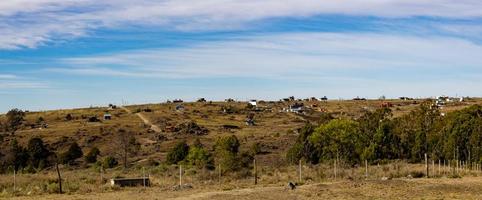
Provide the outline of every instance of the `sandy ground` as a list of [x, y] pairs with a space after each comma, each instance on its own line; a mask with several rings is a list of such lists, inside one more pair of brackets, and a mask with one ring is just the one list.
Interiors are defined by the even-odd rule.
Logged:
[[283, 200], [284, 199], [374, 199], [482, 199], [482, 177], [471, 177], [473, 178], [453, 179], [442, 178], [440, 179], [403, 179], [383, 181], [345, 181], [314, 184], [301, 186], [294, 190], [289, 190], [281, 186], [260, 186], [249, 188], [226, 190], [209, 190], [209, 188], [174, 191], [164, 188], [153, 187], [148, 189], [138, 188], [130, 188], [112, 192], [101, 193], [64, 195], [50, 195], [26, 197], [19, 197], [14, 199], [112, 199], [184, 199], [188, 200], [193, 199], [217, 199], [221, 200], [228, 199], [244, 199], [248, 200], [261, 199]]

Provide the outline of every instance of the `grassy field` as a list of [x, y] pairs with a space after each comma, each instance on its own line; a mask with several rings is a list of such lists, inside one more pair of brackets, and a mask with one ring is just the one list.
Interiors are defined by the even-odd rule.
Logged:
[[[481, 199], [482, 183], [480, 173], [470, 172], [457, 174], [464, 178], [446, 178], [453, 176], [449, 172], [430, 179], [408, 179], [407, 175], [423, 173], [424, 169], [423, 165], [408, 164], [401, 161], [379, 166], [370, 166], [370, 178], [365, 181], [363, 164], [359, 164], [357, 168], [347, 166], [337, 171], [337, 180], [334, 175], [333, 166], [328, 164], [316, 166], [303, 165], [302, 187], [293, 191], [285, 191], [285, 185], [290, 181], [298, 181], [297, 166], [288, 165], [285, 159], [286, 150], [296, 141], [298, 129], [308, 122], [316, 123], [328, 113], [337, 118], [359, 118], [364, 112], [378, 109], [384, 101], [392, 103], [393, 117], [404, 115], [414, 109], [425, 100], [412, 100], [408, 101], [394, 100], [343, 101], [333, 100], [327, 102], [315, 101], [302, 102], [313, 109], [302, 115], [282, 112], [291, 102], [259, 102], [259, 110], [255, 111], [246, 108], [246, 102], [221, 102], [183, 103], [183, 109], [175, 110], [178, 104], [166, 103], [125, 106], [131, 113], [123, 109], [93, 108], [36, 112], [27, 112], [26, 123], [14, 136], [6, 134], [0, 150], [7, 148], [10, 141], [16, 139], [24, 146], [31, 137], [41, 137], [52, 151], [62, 152], [74, 141], [78, 143], [85, 153], [92, 147], [99, 147], [102, 157], [116, 155], [118, 149], [113, 142], [119, 129], [125, 129], [135, 136], [141, 147], [138, 153], [129, 157], [130, 167], [127, 171], [119, 167], [105, 171], [101, 177], [99, 169], [91, 165], [61, 166], [65, 195], [53, 195], [57, 190], [56, 175], [54, 169], [47, 169], [34, 174], [18, 174], [17, 179], [17, 192], [13, 192], [12, 174], [0, 174], [0, 198], [11, 198], [15, 196], [20, 199], [138, 199], [139, 195], [147, 199], [183, 198], [188, 199], [380, 199], [402, 199], [406, 198], [427, 199], [453, 198], [466, 199]], [[226, 135], [235, 135], [240, 139], [242, 151], [246, 151], [255, 143], [260, 144], [263, 153], [256, 156], [259, 176], [259, 185], [253, 186], [252, 174], [224, 174], [220, 180], [216, 171], [187, 169], [184, 176], [185, 182], [192, 185], [193, 189], [178, 191], [171, 191], [178, 181], [178, 166], [170, 166], [163, 164], [154, 167], [153, 162], [162, 163], [165, 159], [167, 151], [181, 140], [186, 140], [190, 145], [197, 138], [210, 150], [217, 137]], [[127, 177], [140, 177], [143, 173], [152, 175], [153, 188], [122, 188], [110, 187], [105, 181], [110, 178], [122, 176]], [[208, 130], [207, 135], [184, 135], [171, 130], [185, 122], [194, 122]], [[473, 99], [469, 101], [452, 103], [442, 107], [441, 112], [445, 113], [482, 103], [482, 99]], [[153, 124], [162, 129], [161, 133], [153, 131], [135, 113], [141, 113]], [[33, 128], [27, 124], [35, 124], [41, 116], [48, 125], [47, 128]], [[245, 125], [245, 119], [250, 113], [254, 114], [255, 126]], [[112, 120], [102, 120], [103, 114], [108, 112], [113, 116]], [[98, 117], [101, 122], [88, 122], [88, 117]], [[382, 177], [394, 178], [391, 180], [381, 181]], [[68, 114], [72, 116], [71, 120], [65, 119]], [[0, 115], [0, 120], [5, 120], [5, 116]]]

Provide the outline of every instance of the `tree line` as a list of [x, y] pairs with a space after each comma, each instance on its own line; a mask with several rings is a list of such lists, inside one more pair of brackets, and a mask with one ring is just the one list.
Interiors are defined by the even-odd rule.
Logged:
[[299, 135], [296, 142], [287, 152], [287, 160], [292, 163], [297, 163], [301, 158], [314, 164], [331, 161], [338, 158], [349, 164], [355, 165], [367, 160], [372, 163], [398, 159], [414, 162], [422, 161], [426, 152], [432, 159], [463, 160], [470, 162], [482, 162], [482, 106], [476, 105], [443, 115], [437, 107], [433, 106], [429, 101], [407, 114], [399, 117], [393, 117], [391, 108], [382, 108], [366, 113], [358, 119], [326, 119], [318, 125], [307, 124], [299, 130]]

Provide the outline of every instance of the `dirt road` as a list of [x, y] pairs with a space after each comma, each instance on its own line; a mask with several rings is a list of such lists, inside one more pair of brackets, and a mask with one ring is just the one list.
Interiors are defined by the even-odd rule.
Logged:
[[[156, 125], [152, 124], [152, 123], [146, 116], [141, 113], [136, 113], [136, 114], [143, 122], [145, 124], [149, 126], [150, 126], [151, 130], [156, 131], [154, 132], [161, 133], [162, 131], [162, 129]], [[127, 108], [123, 106], [120, 107], [128, 113], [131, 114], [134, 113]]]

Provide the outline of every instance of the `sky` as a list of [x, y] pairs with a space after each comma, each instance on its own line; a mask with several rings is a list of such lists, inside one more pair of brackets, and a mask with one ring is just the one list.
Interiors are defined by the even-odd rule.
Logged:
[[258, 99], [275, 100], [293, 95], [301, 98], [326, 96], [331, 99], [350, 99], [357, 96], [369, 98], [406, 96], [415, 97], [429, 97], [441, 95], [482, 97], [482, 1], [477, 0], [226, 0], [16, 0], [0, 1], [0, 113], [16, 108], [27, 110], [51, 110], [127, 103], [131, 104], [154, 103], [175, 99], [193, 100], [203, 97], [209, 100], [220, 100], [234, 98], [239, 100]]

